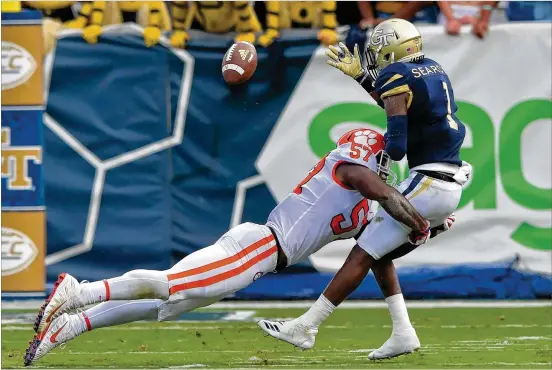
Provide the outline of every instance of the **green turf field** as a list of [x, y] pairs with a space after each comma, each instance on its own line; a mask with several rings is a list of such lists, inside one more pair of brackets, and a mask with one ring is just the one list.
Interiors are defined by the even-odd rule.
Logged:
[[[264, 336], [253, 321], [254, 317], [275, 318], [290, 318], [303, 313], [305, 309], [257, 309], [252, 312], [241, 312], [250, 317], [248, 321], [234, 322], [216, 321], [216, 314], [207, 321], [156, 323], [141, 322], [136, 324], [98, 330], [87, 333], [41, 359], [36, 367], [83, 368], [305, 368], [536, 368], [552, 369], [552, 309], [548, 307], [538, 308], [460, 308], [410, 309], [411, 318], [418, 332], [422, 345], [421, 350], [414, 354], [386, 361], [372, 362], [367, 359], [368, 352], [383, 343], [390, 334], [390, 319], [386, 309], [338, 309], [319, 331], [315, 348], [304, 352], [289, 345]], [[2, 311], [2, 368], [22, 367], [22, 359], [28, 342], [32, 336], [31, 326], [12, 322], [5, 324], [6, 311]]]

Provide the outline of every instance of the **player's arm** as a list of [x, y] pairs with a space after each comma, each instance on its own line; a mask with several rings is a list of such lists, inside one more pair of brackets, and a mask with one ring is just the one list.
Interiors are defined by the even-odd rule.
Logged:
[[374, 100], [380, 107], [384, 108], [384, 104], [382, 100], [376, 92], [377, 91], [373, 91], [369, 93], [370, 95]]
[[341, 182], [354, 188], [362, 194], [365, 198], [377, 201], [384, 210], [395, 219], [414, 230], [422, 233], [427, 231], [428, 222], [421, 216], [407, 199], [394, 188], [384, 183], [376, 173], [368, 168], [360, 165], [343, 163], [336, 169], [336, 175]]
[[408, 103], [411, 95], [407, 92], [384, 97], [383, 102], [387, 117], [387, 126], [385, 151], [389, 154], [390, 158], [395, 161], [400, 161], [405, 156], [407, 148], [407, 132], [408, 116], [407, 118]]

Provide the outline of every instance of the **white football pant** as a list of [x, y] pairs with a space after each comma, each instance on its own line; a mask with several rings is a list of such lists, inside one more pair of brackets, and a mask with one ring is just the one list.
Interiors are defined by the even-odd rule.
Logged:
[[215, 244], [197, 251], [187, 256], [167, 271], [137, 270], [131, 271], [120, 277], [82, 285], [83, 301], [87, 304], [110, 301], [93, 307], [84, 313], [89, 330], [94, 328], [114, 325], [147, 319], [166, 320], [197, 308], [207, 306], [246, 287], [265, 274], [276, 270], [278, 251], [275, 239], [268, 227], [251, 223], [244, 223], [233, 228], [223, 235]]
[[[420, 214], [431, 223], [431, 227], [442, 225], [448, 216], [456, 210], [462, 194], [462, 185], [457, 182], [450, 182], [431, 178], [415, 171], [411, 171], [409, 177], [400, 183], [397, 188], [410, 202]], [[378, 211], [372, 221], [366, 228], [357, 241], [357, 244], [376, 260], [381, 258], [403, 244], [408, 241], [409, 228], [394, 219], [380, 206]]]

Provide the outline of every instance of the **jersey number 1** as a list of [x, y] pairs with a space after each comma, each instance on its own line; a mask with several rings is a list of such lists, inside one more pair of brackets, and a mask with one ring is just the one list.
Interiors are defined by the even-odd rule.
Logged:
[[442, 85], [445, 91], [447, 103], [447, 120], [449, 124], [450, 127], [455, 130], [458, 130], [458, 126], [457, 122], [453, 119], [451, 110], [451, 106], [449, 93], [447, 83], [443, 80]]

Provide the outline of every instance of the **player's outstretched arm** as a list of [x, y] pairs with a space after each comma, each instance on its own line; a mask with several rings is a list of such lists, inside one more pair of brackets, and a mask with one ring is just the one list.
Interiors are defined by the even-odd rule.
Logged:
[[384, 183], [375, 172], [366, 167], [353, 164], [341, 164], [336, 171], [336, 176], [346, 184], [350, 185], [361, 193], [365, 198], [377, 201], [394, 219], [404, 224], [412, 229], [421, 233], [427, 233], [428, 222], [421, 216], [407, 199], [394, 188]]

